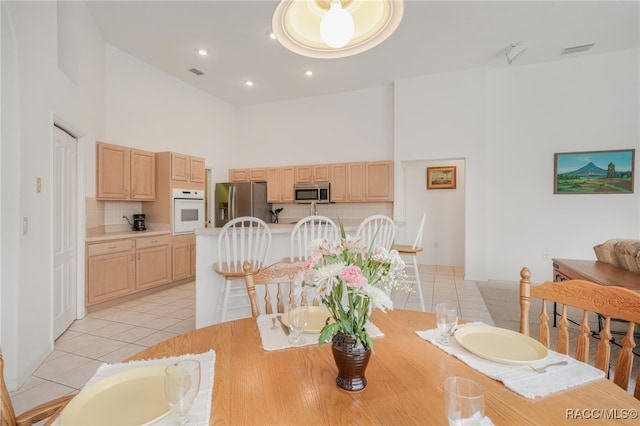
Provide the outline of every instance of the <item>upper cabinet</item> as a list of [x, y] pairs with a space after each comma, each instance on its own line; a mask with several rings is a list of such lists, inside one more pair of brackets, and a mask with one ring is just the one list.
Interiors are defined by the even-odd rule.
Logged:
[[330, 164], [325, 164], [323, 165], [313, 165], [295, 166], [295, 183], [305, 183], [326, 182], [330, 181]]
[[97, 142], [97, 200], [106, 200], [150, 201], [155, 199], [156, 194], [155, 187], [155, 172], [156, 162], [155, 153], [121, 146]]
[[171, 153], [171, 180], [177, 182], [181, 182], [199, 184], [204, 184], [205, 177], [204, 166], [204, 159], [202, 158], [176, 153]]
[[378, 162], [365, 162], [334, 164], [330, 165], [331, 175], [331, 202], [389, 202], [393, 201], [393, 161], [380, 161]]
[[249, 168], [247, 169], [229, 169], [228, 175], [230, 182], [263, 182], [267, 181], [267, 168]]
[[393, 161], [379, 161], [377, 162], [368, 162], [364, 163], [364, 171], [365, 175], [364, 180], [365, 185], [364, 196], [366, 201], [375, 202], [388, 202], [393, 201]]
[[272, 203], [294, 203], [294, 186], [295, 172], [294, 167], [279, 167], [277, 168], [266, 168], [267, 186], [267, 202]]

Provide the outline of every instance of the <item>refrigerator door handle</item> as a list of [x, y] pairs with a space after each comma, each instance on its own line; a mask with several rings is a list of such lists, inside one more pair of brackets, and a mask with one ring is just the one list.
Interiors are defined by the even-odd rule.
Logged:
[[236, 188], [233, 184], [230, 188], [230, 200], [229, 204], [230, 208], [230, 215], [229, 219], [231, 220], [236, 218], [237, 217], [236, 198]]

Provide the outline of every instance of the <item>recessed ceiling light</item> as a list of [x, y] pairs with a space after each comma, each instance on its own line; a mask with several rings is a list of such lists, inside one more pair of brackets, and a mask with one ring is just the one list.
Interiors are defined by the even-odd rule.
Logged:
[[201, 49], [197, 49], [197, 53], [201, 56], [207, 56], [208, 52], [206, 49], [200, 48]]
[[252, 87], [254, 85], [253, 81], [249, 80], [247, 80], [246, 79], [245, 84], [248, 87]]
[[275, 40], [277, 39], [275, 33], [272, 31], [267, 31], [267, 35], [270, 39]]
[[313, 71], [311, 70], [306, 70], [305, 73], [305, 75], [309, 77], [313, 76]]

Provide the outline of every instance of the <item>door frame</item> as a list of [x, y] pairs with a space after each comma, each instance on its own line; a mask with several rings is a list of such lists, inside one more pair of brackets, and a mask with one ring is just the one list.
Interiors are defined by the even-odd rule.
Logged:
[[[77, 151], [76, 162], [77, 174], [76, 197], [76, 217], [78, 218], [76, 228], [76, 319], [81, 319], [86, 315], [85, 298], [85, 225], [86, 218], [85, 207], [84, 173], [86, 136], [78, 128], [72, 125], [57, 115], [52, 114], [51, 121], [51, 144], [53, 144], [53, 126], [56, 126], [64, 130], [77, 140]], [[53, 154], [50, 157], [50, 169], [49, 182], [53, 182]], [[53, 224], [53, 197], [51, 197], [49, 209], [50, 211], [50, 223]], [[53, 257], [51, 263], [50, 280], [52, 292], [54, 279], [53, 274]], [[51, 228], [51, 246], [49, 250], [51, 256], [53, 256], [53, 225]], [[53, 337], [53, 316], [51, 319], [51, 332]], [[53, 294], [51, 294], [51, 303], [53, 303]]]

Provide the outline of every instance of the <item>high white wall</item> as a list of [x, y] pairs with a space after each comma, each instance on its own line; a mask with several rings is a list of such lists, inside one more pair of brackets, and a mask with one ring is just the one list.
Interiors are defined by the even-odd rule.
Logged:
[[[68, 10], [69, 25], [81, 35], [74, 46], [79, 60], [75, 64], [77, 81], [73, 82], [58, 69], [57, 44], [57, 2], [3, 2], [2, 25], [3, 69], [2, 116], [3, 125], [2, 155], [3, 209], [2, 232], [2, 332], [0, 337], [6, 362], [5, 377], [10, 388], [22, 383], [49, 354], [53, 347], [52, 314], [52, 201], [51, 197], [53, 126], [54, 122], [63, 123], [78, 135], [81, 146], [102, 137], [104, 112], [103, 75], [104, 44], [83, 3], [75, 2]], [[20, 234], [22, 218], [29, 218], [29, 232], [25, 235]], [[35, 177], [42, 177], [43, 189], [41, 193], [35, 193]]]
[[[517, 281], [522, 266], [530, 266], [535, 282], [551, 278], [551, 257], [595, 259], [592, 246], [611, 238], [638, 238], [639, 224], [638, 179], [635, 180], [635, 193], [611, 195], [553, 195], [553, 153], [558, 152], [640, 148], [639, 53], [636, 49], [608, 54], [568, 58], [548, 63], [489, 70], [468, 70], [399, 81], [395, 85], [395, 152], [396, 168], [402, 161], [422, 159], [464, 158], [466, 167], [465, 223], [465, 271], [468, 279], [493, 279]], [[404, 202], [396, 196], [395, 213], [400, 217], [406, 214], [403, 210]], [[403, 184], [397, 179], [396, 188]]]
[[[635, 49], [602, 55], [569, 57], [562, 61], [493, 71], [489, 80], [490, 104], [488, 164], [487, 260], [491, 278], [517, 280], [522, 266], [531, 267], [533, 280], [540, 281], [552, 278], [550, 258], [596, 259], [592, 246], [613, 238], [639, 238], [640, 191], [637, 161], [640, 150], [640, 84], [639, 51]], [[634, 181], [635, 194], [617, 194], [553, 195], [553, 153], [636, 148], [636, 177]]]
[[238, 128], [234, 148], [237, 154], [229, 158], [229, 167], [250, 167], [358, 161], [388, 160], [393, 158], [393, 90], [391, 86], [342, 93], [238, 108]]
[[[460, 250], [464, 250], [465, 272], [467, 279], [483, 279], [487, 278], [486, 261], [486, 168], [487, 142], [486, 138], [487, 112], [487, 71], [483, 69], [473, 69], [396, 81], [394, 97], [394, 142], [395, 178], [394, 217], [400, 220], [407, 220], [411, 229], [410, 212], [405, 211], [406, 201], [403, 192], [402, 165], [404, 161], [417, 160], [428, 161], [450, 159], [465, 159], [464, 203], [466, 207], [464, 218], [465, 240]], [[457, 215], [458, 204], [442, 203], [440, 207], [443, 215]], [[428, 226], [441, 227], [441, 223], [433, 223]]]
[[[233, 107], [107, 44], [105, 77], [106, 95], [106, 142], [157, 152], [172, 151], [203, 157], [207, 167], [211, 167], [215, 180], [226, 180], [228, 165], [238, 155], [233, 149], [235, 137], [236, 112]], [[95, 167], [87, 167], [85, 176], [87, 180], [87, 195], [95, 195]], [[95, 144], [87, 155], [87, 159], [95, 159]]]

